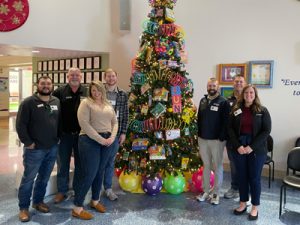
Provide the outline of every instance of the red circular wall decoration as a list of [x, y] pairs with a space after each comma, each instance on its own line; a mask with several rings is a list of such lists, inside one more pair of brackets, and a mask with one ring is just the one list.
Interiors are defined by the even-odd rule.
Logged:
[[0, 0], [0, 32], [5, 32], [14, 30], [23, 25], [27, 19], [29, 14], [29, 5], [28, 0]]

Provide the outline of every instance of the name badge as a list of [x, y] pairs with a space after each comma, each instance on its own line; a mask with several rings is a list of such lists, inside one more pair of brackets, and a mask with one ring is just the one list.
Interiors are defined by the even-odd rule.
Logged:
[[51, 109], [54, 110], [58, 110], [58, 106], [56, 105], [50, 105]]
[[236, 116], [242, 113], [242, 111], [243, 110], [239, 109], [234, 112], [234, 116]]
[[230, 106], [233, 106], [233, 102], [230, 102]]
[[213, 111], [218, 111], [218, 107], [216, 106], [211, 106], [210, 110]]
[[66, 96], [66, 99], [72, 99], [72, 96]]
[[45, 104], [40, 104], [36, 106], [39, 108], [45, 106], [43, 105]]
[[116, 105], [116, 101], [114, 100], [109, 100], [112, 106], [115, 106]]

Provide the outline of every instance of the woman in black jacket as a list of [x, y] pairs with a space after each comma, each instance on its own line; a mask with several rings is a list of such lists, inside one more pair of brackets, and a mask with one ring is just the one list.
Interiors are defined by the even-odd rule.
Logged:
[[247, 207], [246, 203], [249, 199], [249, 192], [250, 190], [252, 207], [248, 217], [249, 220], [256, 220], [258, 217], [258, 207], [260, 203], [261, 185], [260, 181], [262, 169], [267, 155], [267, 138], [271, 131], [271, 118], [267, 108], [261, 105], [258, 95], [256, 87], [250, 84], [243, 88], [243, 90], [240, 98], [237, 103], [233, 108], [229, 118], [229, 128], [228, 132], [229, 136], [229, 140], [233, 147], [234, 153], [234, 160], [237, 167], [239, 180], [240, 206], [234, 210], [234, 215], [241, 215], [247, 211]]

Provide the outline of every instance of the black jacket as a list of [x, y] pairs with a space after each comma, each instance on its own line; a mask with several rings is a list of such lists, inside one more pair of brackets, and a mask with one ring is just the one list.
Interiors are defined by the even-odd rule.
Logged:
[[[263, 154], [267, 153], [267, 139], [269, 135], [271, 132], [271, 118], [267, 108], [263, 107], [262, 106], [262, 111], [257, 113], [253, 113], [253, 123], [252, 140], [250, 146], [256, 154]], [[233, 113], [231, 113], [229, 117], [228, 132], [230, 144], [232, 145], [233, 150], [237, 151], [237, 150], [241, 145], [239, 142], [241, 122], [241, 117], [242, 113], [239, 114], [235, 116], [233, 111]]]
[[205, 97], [201, 99], [198, 110], [198, 136], [204, 139], [214, 140], [218, 139], [218, 140], [222, 141], [226, 140], [226, 131], [229, 112], [229, 105], [225, 98], [219, 96], [209, 102], [207, 94]]
[[34, 94], [23, 101], [20, 106], [18, 111], [16, 123], [16, 128], [19, 138], [24, 145], [28, 146], [35, 142], [35, 149], [47, 149], [58, 143], [59, 129], [60, 108], [60, 104], [59, 99], [51, 95], [49, 102], [45, 102], [40, 99], [36, 94]]

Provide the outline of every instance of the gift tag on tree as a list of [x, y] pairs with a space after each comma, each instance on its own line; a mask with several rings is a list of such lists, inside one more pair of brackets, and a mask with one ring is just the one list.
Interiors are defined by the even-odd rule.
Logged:
[[148, 83], [147, 83], [142, 86], [141, 87], [141, 94], [143, 94], [151, 88], [150, 84]]
[[168, 101], [168, 97], [169, 91], [163, 87], [164, 88], [158, 88], [154, 90], [153, 95], [154, 95], [153, 100], [156, 101]]
[[129, 157], [129, 152], [124, 152], [123, 155], [123, 160], [128, 161]]
[[187, 169], [189, 161], [189, 158], [183, 157], [181, 161], [181, 168], [183, 169]]
[[170, 22], [174, 22], [175, 21], [175, 17], [174, 12], [172, 9], [168, 8], [166, 8], [165, 11], [165, 19]]
[[166, 112], [166, 106], [160, 103], [157, 103], [154, 108], [150, 111], [153, 116], [157, 117], [155, 118], [161, 117], [159, 116]]
[[142, 168], [146, 168], [147, 162], [146, 158], [142, 158], [140, 162], [140, 167]]
[[146, 150], [148, 148], [149, 140], [146, 138], [136, 138], [138, 139], [134, 139], [132, 143], [132, 150], [136, 151], [141, 150]]
[[165, 148], [162, 146], [158, 145], [154, 145], [154, 146], [149, 147], [148, 152], [149, 152], [149, 156], [150, 160], [159, 160], [166, 159], [165, 152]]
[[148, 114], [149, 106], [147, 105], [142, 105], [141, 112], [143, 115], [147, 115]]
[[158, 132], [154, 132], [155, 137], [158, 139], [163, 139], [163, 133], [160, 131], [156, 131]]
[[166, 140], [173, 140], [179, 138], [180, 138], [180, 129], [174, 129], [172, 130], [166, 130]]

